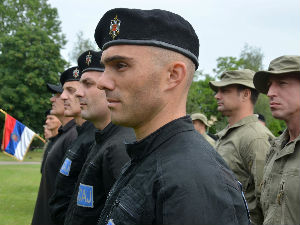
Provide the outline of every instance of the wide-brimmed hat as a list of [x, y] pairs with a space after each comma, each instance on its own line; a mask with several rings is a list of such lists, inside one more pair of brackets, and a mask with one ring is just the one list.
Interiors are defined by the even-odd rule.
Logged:
[[219, 87], [222, 87], [227, 86], [233, 84], [240, 84], [245, 86], [251, 88], [255, 89], [253, 82], [253, 78], [255, 73], [254, 71], [247, 69], [243, 69], [245, 70], [233, 70], [224, 72], [221, 76], [221, 80], [219, 81], [210, 81], [209, 84], [211, 88], [212, 89], [216, 92], [217, 92]]
[[194, 120], [199, 120], [203, 122], [207, 127], [211, 127], [210, 126], [208, 123], [207, 118], [204, 114], [200, 113], [194, 113], [191, 115], [191, 119]]
[[267, 94], [269, 88], [268, 85], [269, 80], [269, 76], [283, 75], [298, 74], [300, 77], [300, 56], [292, 55], [286, 55], [279, 57], [271, 61], [269, 66], [268, 71], [260, 71], [256, 72], [254, 77], [253, 80], [255, 87], [258, 91], [262, 93]]

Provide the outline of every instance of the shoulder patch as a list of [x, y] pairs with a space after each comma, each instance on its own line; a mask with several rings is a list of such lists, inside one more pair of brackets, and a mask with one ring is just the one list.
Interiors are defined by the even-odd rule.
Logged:
[[93, 208], [93, 186], [87, 185], [80, 183], [79, 190], [78, 189], [77, 204], [78, 206], [87, 207]]
[[71, 170], [71, 165], [72, 161], [68, 158], [66, 158], [60, 170], [60, 173], [66, 176], [69, 176], [70, 168]]
[[110, 220], [108, 221], [107, 225], [115, 225], [115, 224], [112, 219], [108, 219]]

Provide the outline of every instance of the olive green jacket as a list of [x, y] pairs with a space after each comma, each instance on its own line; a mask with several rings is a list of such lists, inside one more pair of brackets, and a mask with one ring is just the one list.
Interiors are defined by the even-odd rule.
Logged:
[[260, 186], [263, 175], [263, 170], [265, 163], [265, 157], [270, 148], [270, 143], [268, 142], [274, 138], [273, 134], [263, 125], [258, 120], [257, 115], [253, 115], [246, 117], [230, 127], [228, 126], [217, 134], [219, 138], [216, 144], [216, 150], [224, 159], [235, 174], [238, 180], [242, 183], [250, 214], [250, 218], [253, 224], [263, 224], [263, 216], [260, 204]]
[[261, 201], [264, 217], [264, 225], [291, 225], [300, 224], [300, 150], [300, 134], [295, 140], [288, 143], [289, 137], [288, 129], [284, 133], [273, 141], [269, 154], [267, 155], [262, 186]]
[[205, 139], [215, 148], [216, 147], [215, 144], [216, 143], [214, 139], [210, 137], [207, 133], [204, 133], [202, 134]]

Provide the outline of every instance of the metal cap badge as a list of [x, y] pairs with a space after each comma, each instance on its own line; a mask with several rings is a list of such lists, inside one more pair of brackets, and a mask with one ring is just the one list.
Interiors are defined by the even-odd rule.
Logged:
[[113, 39], [118, 35], [119, 35], [120, 31], [120, 27], [121, 21], [118, 19], [117, 14], [114, 19], [115, 20], [111, 20], [110, 29], [109, 35], [111, 35]]

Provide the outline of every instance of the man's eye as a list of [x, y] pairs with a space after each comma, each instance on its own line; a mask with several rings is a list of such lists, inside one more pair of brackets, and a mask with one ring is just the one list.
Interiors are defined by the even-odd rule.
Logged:
[[279, 83], [280, 85], [284, 85], [288, 83], [284, 81], [280, 81]]
[[118, 69], [121, 69], [127, 67], [127, 64], [123, 63], [117, 63], [116, 65]]

